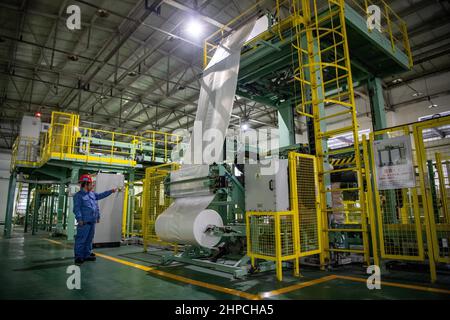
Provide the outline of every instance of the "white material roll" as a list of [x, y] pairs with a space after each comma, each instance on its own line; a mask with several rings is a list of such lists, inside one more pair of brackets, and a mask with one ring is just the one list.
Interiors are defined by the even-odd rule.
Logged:
[[209, 196], [195, 197], [177, 199], [164, 213], [160, 215], [156, 221], [155, 230], [161, 240], [174, 243], [196, 245], [208, 248], [212, 248], [220, 242], [221, 237], [205, 232], [208, 226], [212, 225], [222, 227], [223, 223], [221, 216], [215, 210], [205, 209], [213, 199], [214, 195]]
[[[191, 166], [184, 165], [182, 169], [171, 174], [171, 182], [179, 182], [171, 184], [171, 192], [176, 199], [156, 220], [155, 231], [159, 238], [165, 241], [174, 243], [196, 245], [203, 247], [210, 248], [218, 244], [222, 238], [205, 232], [209, 225], [223, 227], [222, 217], [215, 211], [207, 208], [214, 198], [209, 189], [200, 178], [207, 177], [209, 172], [209, 165], [215, 162], [221, 162], [223, 140], [226, 134], [232, 111], [238, 76], [241, 48], [253, 29], [256, 19], [255, 19], [222, 41], [203, 74], [196, 117], [196, 123], [201, 123], [200, 127], [194, 126], [192, 137], [198, 135], [202, 137], [204, 133], [213, 129], [218, 130], [220, 137], [216, 142], [219, 150], [213, 157], [203, 158], [205, 154], [205, 146], [198, 147], [192, 138], [185, 154], [185, 163], [195, 164]], [[189, 179], [197, 179], [190, 183]]]

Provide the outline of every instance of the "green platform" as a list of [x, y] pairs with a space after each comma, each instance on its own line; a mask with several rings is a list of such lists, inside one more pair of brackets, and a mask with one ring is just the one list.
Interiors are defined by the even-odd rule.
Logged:
[[[301, 101], [300, 95], [294, 96], [300, 90], [294, 87], [293, 83], [282, 80], [285, 74], [292, 76], [293, 65], [297, 60], [297, 50], [292, 47], [294, 37], [292, 29], [284, 30], [282, 34], [283, 40], [280, 39], [276, 25], [272, 31], [273, 35], [270, 39], [253, 43], [242, 51], [238, 80], [237, 95], [277, 108], [287, 104], [291, 101]], [[410, 68], [408, 56], [398, 47], [393, 48], [389, 38], [376, 30], [369, 32], [366, 23], [366, 17], [362, 16], [346, 3], [345, 10], [346, 28], [351, 62], [353, 81], [356, 87], [364, 84], [366, 80], [372, 77], [383, 77], [408, 71]], [[337, 88], [327, 87], [326, 91], [331, 92]], [[326, 71], [324, 77], [326, 82], [327, 78]], [[326, 37], [320, 41], [327, 41]], [[320, 27], [328, 27], [326, 24]]]

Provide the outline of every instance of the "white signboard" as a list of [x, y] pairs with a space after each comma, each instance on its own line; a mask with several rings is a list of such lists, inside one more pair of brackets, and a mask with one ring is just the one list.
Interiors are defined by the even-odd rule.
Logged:
[[407, 188], [411, 188], [416, 186], [415, 179], [415, 174], [413, 162], [411, 140], [409, 135], [398, 137], [374, 141], [374, 155], [376, 167], [376, 173], [378, 188], [380, 190], [385, 190]]

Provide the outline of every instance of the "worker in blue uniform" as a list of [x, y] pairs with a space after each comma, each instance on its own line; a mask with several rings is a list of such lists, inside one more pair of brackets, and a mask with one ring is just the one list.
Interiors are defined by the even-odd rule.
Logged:
[[73, 199], [74, 203], [74, 209], [73, 209], [77, 223], [77, 233], [75, 239], [75, 244], [74, 248], [75, 256], [75, 264], [79, 265], [86, 261], [95, 261], [96, 259], [95, 255], [92, 251], [92, 243], [95, 232], [95, 224], [99, 222], [100, 218], [99, 206], [97, 201], [107, 197], [118, 190], [114, 189], [100, 193], [93, 192], [93, 185], [92, 176], [85, 174], [80, 177], [81, 190], [75, 194]]

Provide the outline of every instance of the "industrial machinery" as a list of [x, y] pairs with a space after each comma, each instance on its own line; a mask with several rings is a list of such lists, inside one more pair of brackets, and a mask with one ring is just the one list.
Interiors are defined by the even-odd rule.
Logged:
[[[13, 145], [11, 167], [11, 183], [8, 201], [5, 230], [7, 235], [11, 233], [12, 225], [14, 194], [16, 183], [25, 187], [26, 193], [20, 192], [18, 201], [24, 208], [24, 217], [23, 221], [26, 233], [30, 224], [35, 234], [39, 219], [46, 219], [45, 223], [50, 225], [44, 228], [56, 235], [66, 235], [69, 240], [73, 239], [75, 232], [71, 198], [78, 190], [78, 176], [83, 173], [99, 173], [103, 172], [123, 174], [131, 191], [126, 196], [127, 203], [131, 203], [134, 196], [133, 182], [143, 176], [146, 167], [170, 162], [172, 149], [180, 143], [181, 139], [178, 135], [155, 131], [148, 131], [141, 135], [125, 134], [80, 126], [79, 114], [56, 112], [51, 113], [50, 123], [43, 122], [41, 114], [23, 117], [20, 134]], [[58, 194], [55, 200], [50, 202], [51, 206], [46, 204], [41, 213], [39, 209], [44, 198], [37, 196], [42, 194], [41, 189], [58, 188]], [[132, 233], [130, 220], [133, 213], [133, 206], [129, 205], [124, 215], [125, 227], [125, 237]], [[118, 231], [111, 242], [120, 243], [120, 225]]]
[[174, 261], [187, 263], [230, 273], [237, 277], [247, 274], [248, 268], [247, 264], [248, 260], [245, 256], [245, 241], [246, 237], [245, 228], [245, 197], [242, 177], [237, 177], [234, 173], [235, 166], [224, 163], [220, 164], [205, 165], [204, 175], [195, 177], [184, 177], [175, 180], [173, 175], [168, 175], [164, 182], [165, 196], [183, 201], [200, 197], [211, 197], [211, 201], [207, 207], [210, 211], [218, 214], [220, 218], [218, 224], [201, 224], [201, 230], [198, 230], [199, 235], [205, 234], [208, 238], [218, 239], [213, 247], [206, 247], [199, 244], [187, 244], [181, 253], [173, 254], [162, 254], [162, 264], [168, 264]]

